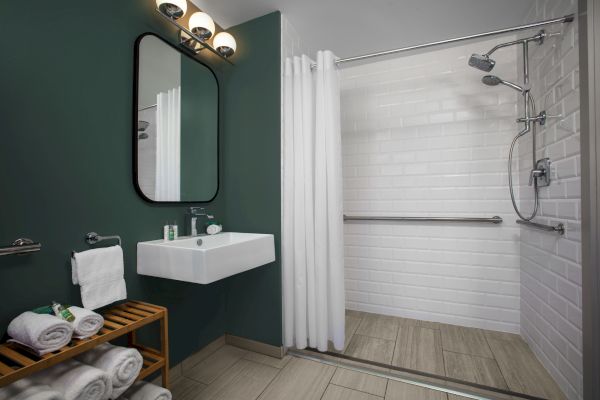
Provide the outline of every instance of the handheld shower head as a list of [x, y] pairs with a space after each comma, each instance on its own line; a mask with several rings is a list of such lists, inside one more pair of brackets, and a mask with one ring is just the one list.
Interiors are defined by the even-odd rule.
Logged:
[[477, 54], [472, 54], [468, 62], [469, 66], [476, 68], [485, 72], [490, 72], [495, 66], [496, 62], [492, 59], [487, 54], [483, 55]]
[[526, 90], [522, 87], [516, 84], [502, 79], [497, 76], [491, 75], [487, 75], [482, 78], [482, 82], [487, 85], [490, 86], [496, 86], [500, 84], [507, 86], [516, 90], [522, 93]]

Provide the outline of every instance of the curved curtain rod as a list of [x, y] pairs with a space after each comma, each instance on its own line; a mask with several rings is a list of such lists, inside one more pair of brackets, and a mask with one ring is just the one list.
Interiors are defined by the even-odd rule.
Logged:
[[[344, 63], [362, 60], [377, 57], [426, 48], [441, 45], [462, 41], [479, 38], [525, 30], [531, 29], [548, 25], [560, 23], [569, 23], [573, 21], [575, 16], [574, 14], [569, 14], [562, 17], [537, 22], [514, 27], [501, 29], [493, 31], [449, 39], [427, 43], [400, 48], [379, 52], [344, 58], [336, 59], [336, 65]], [[311, 64], [311, 69], [315, 68], [317, 64]]]

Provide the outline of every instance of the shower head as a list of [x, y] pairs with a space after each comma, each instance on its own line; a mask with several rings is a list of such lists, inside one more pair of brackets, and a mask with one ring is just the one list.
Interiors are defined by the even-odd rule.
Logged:
[[146, 130], [149, 126], [150, 125], [149, 122], [141, 120], [139, 120], [138, 123], [138, 132], [142, 132]]
[[524, 88], [518, 85], [508, 81], [506, 81], [502, 79], [497, 76], [491, 75], [487, 75], [482, 78], [482, 82], [485, 84], [489, 86], [496, 86], [500, 84], [510, 87], [522, 93], [526, 91], [525, 90]]
[[138, 135], [138, 140], [144, 140], [149, 138], [149, 136], [146, 132], [142, 132], [142, 133]]
[[476, 68], [485, 72], [490, 72], [495, 66], [496, 62], [492, 59], [486, 54], [482, 55], [478, 54], [472, 54], [468, 62], [469, 66]]

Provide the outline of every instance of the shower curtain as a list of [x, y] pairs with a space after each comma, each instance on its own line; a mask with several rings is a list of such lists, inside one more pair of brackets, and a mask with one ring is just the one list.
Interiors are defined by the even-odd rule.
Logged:
[[157, 109], [156, 122], [157, 126], [156, 139], [156, 170], [155, 201], [180, 201], [180, 153], [181, 119], [180, 100], [181, 102], [181, 90], [179, 86], [166, 92], [162, 92], [157, 95]]
[[282, 201], [283, 219], [282, 242], [284, 323], [284, 341], [286, 346], [300, 348], [312, 347], [326, 352], [330, 340], [336, 349], [342, 350], [344, 346], [345, 312], [343, 255], [343, 213], [339, 78], [335, 63], [335, 56], [329, 51], [318, 51], [316, 70], [311, 71], [311, 60], [306, 56], [286, 59], [284, 72], [283, 129], [283, 196]]

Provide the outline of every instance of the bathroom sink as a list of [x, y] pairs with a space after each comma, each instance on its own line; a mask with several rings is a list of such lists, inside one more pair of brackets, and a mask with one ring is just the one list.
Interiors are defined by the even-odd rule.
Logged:
[[219, 280], [275, 261], [274, 238], [271, 234], [226, 232], [218, 234], [194, 237], [185, 237], [172, 241], [157, 240], [137, 243], [137, 270], [138, 274], [203, 284], [208, 284]]

